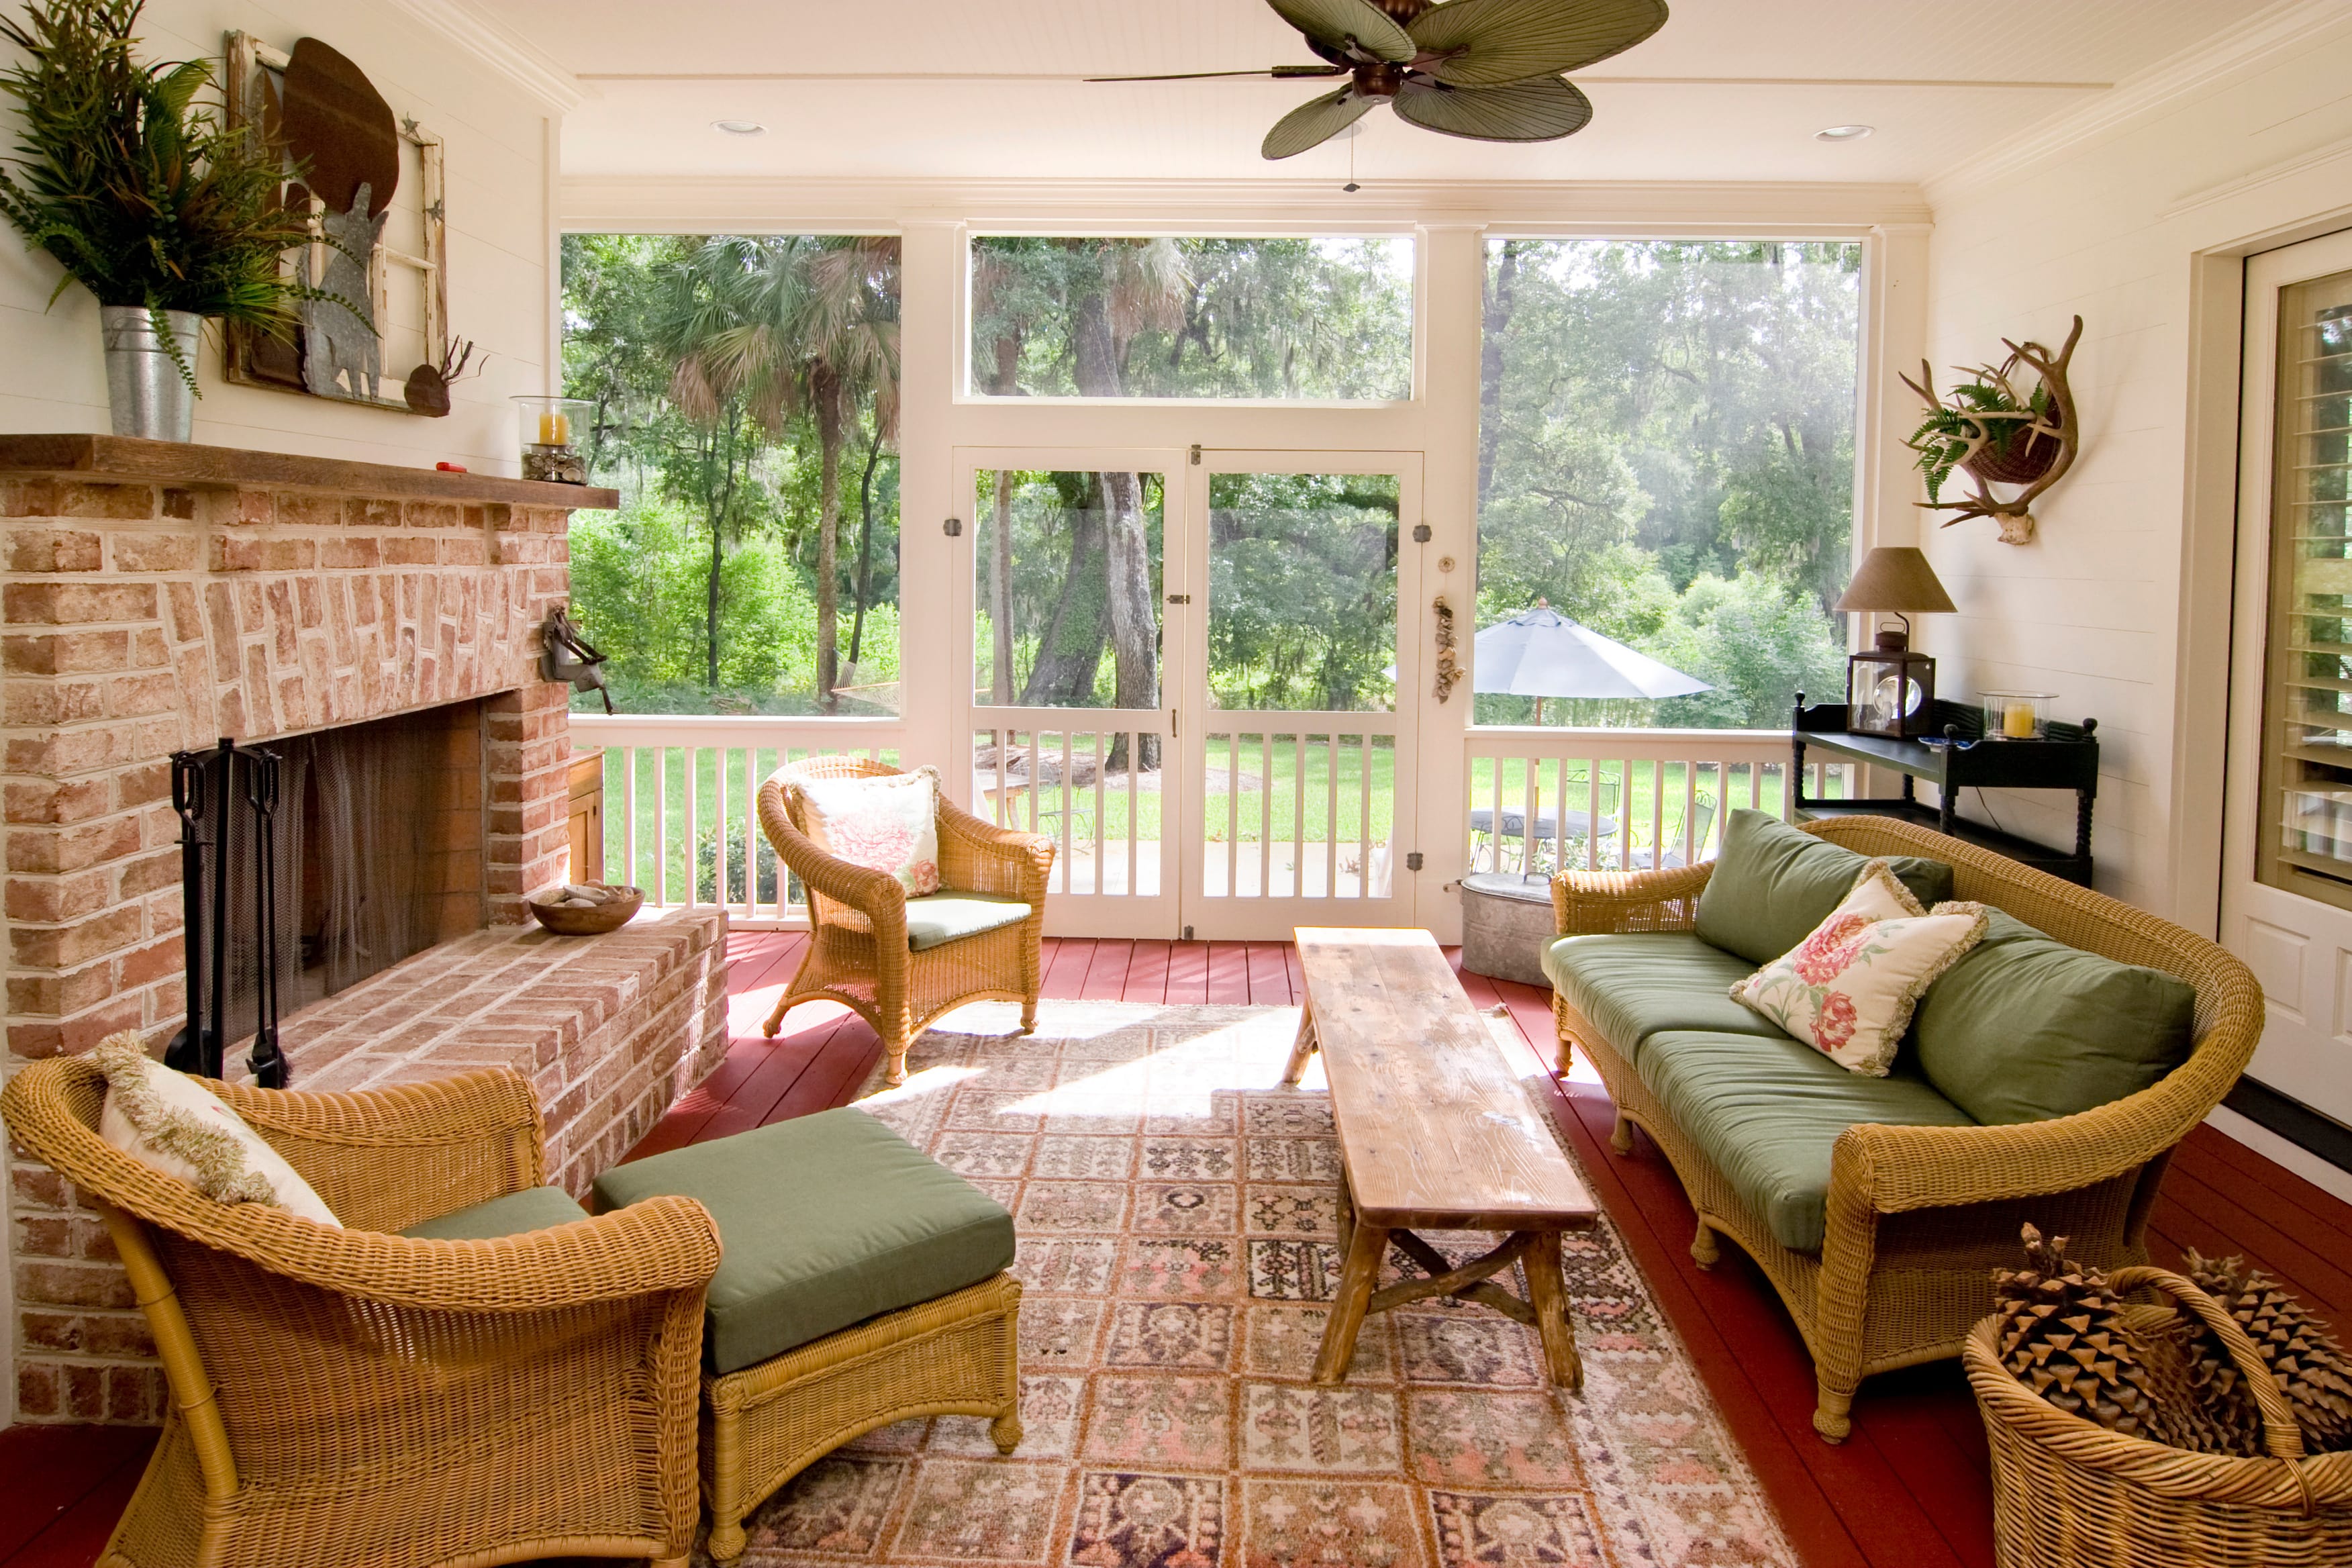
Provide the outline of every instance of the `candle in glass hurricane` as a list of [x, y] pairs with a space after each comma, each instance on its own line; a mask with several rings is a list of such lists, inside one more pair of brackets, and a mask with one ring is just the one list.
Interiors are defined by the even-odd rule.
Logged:
[[2050, 707], [2056, 698], [2051, 693], [1987, 690], [1980, 695], [1983, 733], [1987, 738], [2008, 740], [2034, 740], [2043, 737]]
[[521, 427], [520, 467], [523, 479], [577, 484], [586, 483], [586, 458], [573, 441], [574, 432], [589, 416], [593, 406], [584, 400], [537, 395], [516, 396]]

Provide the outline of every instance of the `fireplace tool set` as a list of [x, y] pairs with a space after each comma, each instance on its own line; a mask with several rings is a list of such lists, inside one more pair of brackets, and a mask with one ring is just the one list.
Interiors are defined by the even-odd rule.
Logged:
[[[224, 1078], [233, 997], [241, 1020], [248, 996], [254, 1026], [247, 1063], [257, 1085], [274, 1089], [286, 1087], [288, 1072], [278, 1037], [279, 998], [277, 824], [281, 773], [279, 754], [223, 738], [214, 751], [181, 751], [171, 757], [172, 802], [181, 822], [188, 1024], [172, 1041], [164, 1060], [175, 1068], [215, 1079]], [[237, 896], [236, 882], [248, 876], [249, 902]]]

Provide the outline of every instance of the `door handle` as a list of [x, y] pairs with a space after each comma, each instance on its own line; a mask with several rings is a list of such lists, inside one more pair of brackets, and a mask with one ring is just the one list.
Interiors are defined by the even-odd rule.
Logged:
[[1188, 594], [1170, 594], [1165, 596], [1165, 602], [1170, 605], [1190, 605], [1192, 596]]

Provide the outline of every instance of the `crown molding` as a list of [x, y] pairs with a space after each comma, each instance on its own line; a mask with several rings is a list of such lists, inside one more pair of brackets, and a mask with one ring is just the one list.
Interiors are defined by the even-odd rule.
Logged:
[[2352, 11], [2340, 0], [2284, 0], [2214, 41], [2198, 46], [2124, 79], [2089, 103], [2043, 121], [1930, 176], [1923, 184], [1927, 198], [1937, 206], [2038, 169], [2143, 117], [2158, 114], [2230, 78], [2299, 51], [2319, 36], [2352, 25]]
[[2319, 170], [2352, 156], [2352, 138], [2342, 138], [2281, 163], [2205, 188], [2182, 198], [2159, 213], [2160, 219], [2168, 220], [2231, 200], [2237, 196]]
[[390, 0], [391, 5], [428, 26], [560, 114], [571, 112], [597, 93], [520, 33], [481, 9], [470, 0]]
[[1704, 182], [1377, 182], [1350, 195], [1328, 180], [979, 180], [762, 176], [566, 175], [560, 184], [561, 224], [574, 232], [610, 229], [679, 232], [890, 230], [909, 223], [947, 221], [1016, 228], [1084, 224], [1095, 231], [1286, 232], [1295, 230], [1405, 229], [1419, 224], [1473, 225], [1523, 233], [1717, 237], [1855, 237], [1885, 225], [1927, 224], [1931, 215], [1917, 188], [1907, 184]]

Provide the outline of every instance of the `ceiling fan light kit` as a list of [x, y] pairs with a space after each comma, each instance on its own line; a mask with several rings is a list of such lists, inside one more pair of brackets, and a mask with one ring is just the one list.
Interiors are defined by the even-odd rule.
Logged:
[[1289, 112], [1266, 135], [1261, 152], [1268, 161], [1294, 156], [1335, 137], [1384, 101], [1407, 122], [1455, 138], [1507, 142], [1548, 142], [1573, 134], [1591, 121], [1592, 105], [1563, 74], [1613, 56], [1650, 37], [1668, 19], [1665, 0], [1267, 0], [1271, 8], [1299, 32], [1322, 66], [1277, 66], [1265, 71], [1185, 73], [1171, 76], [1094, 79], [1100, 80], [1160, 80], [1199, 76], [1265, 75], [1276, 78], [1347, 78], [1345, 85]]

